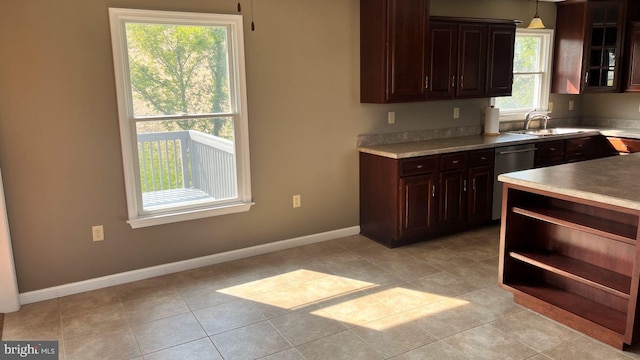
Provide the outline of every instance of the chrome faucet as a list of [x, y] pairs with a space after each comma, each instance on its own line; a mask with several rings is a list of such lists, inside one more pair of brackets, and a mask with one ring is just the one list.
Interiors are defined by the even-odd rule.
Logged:
[[527, 130], [529, 129], [530, 121], [538, 119], [542, 119], [543, 121], [542, 125], [545, 130], [547, 128], [548, 120], [551, 118], [546, 114], [539, 113], [533, 114], [536, 110], [537, 109], [533, 109], [526, 113], [525, 118], [524, 125], [525, 123], [525, 129]]

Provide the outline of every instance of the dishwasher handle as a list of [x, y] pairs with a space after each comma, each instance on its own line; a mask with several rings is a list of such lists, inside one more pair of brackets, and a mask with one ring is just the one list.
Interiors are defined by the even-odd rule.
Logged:
[[535, 151], [538, 149], [536, 148], [532, 148], [528, 149], [523, 149], [515, 150], [501, 151], [497, 154], [501, 155], [505, 155], [517, 153], [521, 153]]

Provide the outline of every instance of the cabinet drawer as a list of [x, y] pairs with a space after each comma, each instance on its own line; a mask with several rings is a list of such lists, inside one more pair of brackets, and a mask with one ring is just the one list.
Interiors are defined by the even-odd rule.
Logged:
[[542, 156], [536, 156], [534, 160], [534, 167], [536, 168], [550, 166], [557, 165], [565, 163], [565, 159], [564, 155], [550, 156], [546, 156], [540, 157]]
[[455, 153], [443, 155], [441, 157], [441, 162], [440, 169], [442, 170], [459, 169], [467, 167], [468, 157], [468, 152], [461, 152], [459, 153]]
[[546, 157], [563, 156], [565, 152], [564, 145], [564, 140], [557, 140], [553, 141], [549, 141], [540, 143], [537, 144], [536, 158], [538, 156], [542, 157]]
[[400, 161], [400, 176], [418, 175], [432, 172], [437, 171], [438, 167], [438, 156], [425, 156], [423, 157], [404, 159]]
[[469, 154], [469, 167], [475, 167], [488, 166], [493, 165], [494, 159], [494, 152], [493, 148], [488, 150], [483, 150], [471, 151]]
[[572, 155], [575, 153], [583, 153], [589, 150], [591, 147], [590, 145], [591, 139], [590, 137], [581, 138], [571, 139], [566, 140], [566, 155]]

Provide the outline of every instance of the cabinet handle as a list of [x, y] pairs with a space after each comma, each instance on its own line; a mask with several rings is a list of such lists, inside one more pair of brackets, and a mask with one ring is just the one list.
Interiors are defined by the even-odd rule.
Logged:
[[424, 166], [425, 165], [417, 165], [417, 169], [422, 169]]
[[550, 151], [555, 151], [555, 148], [552, 147], [551, 149], [550, 147]]
[[474, 179], [476, 178], [472, 179], [472, 188], [475, 193], [476, 189], [476, 179]]
[[456, 160], [452, 161], [453, 164], [455, 164], [459, 163], [459, 160]]
[[467, 190], [467, 180], [465, 180], [467, 179], [463, 180], [463, 191], [466, 192]]
[[425, 79], [425, 89], [428, 89], [429, 87], [429, 76], [426, 76]]
[[454, 88], [455, 88], [455, 81], [456, 77], [454, 74], [451, 78], [451, 87]]
[[588, 84], [589, 74], [589, 73], [587, 70], [585, 73], [585, 84]]
[[432, 185], [432, 197], [435, 198], [435, 195], [436, 189], [435, 185]]
[[460, 76], [460, 89], [463, 90], [464, 88], [464, 76], [462, 76], [464, 75]]
[[487, 157], [482, 156], [480, 159], [484, 161], [485, 160], [487, 160]]

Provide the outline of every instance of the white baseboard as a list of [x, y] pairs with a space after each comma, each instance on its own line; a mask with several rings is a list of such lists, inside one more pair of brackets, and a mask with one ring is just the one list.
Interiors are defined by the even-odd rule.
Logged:
[[27, 304], [90, 291], [131, 282], [206, 266], [291, 248], [359, 234], [360, 226], [346, 228], [285, 240], [217, 254], [140, 269], [77, 282], [62, 285], [23, 293], [19, 293], [20, 304]]

